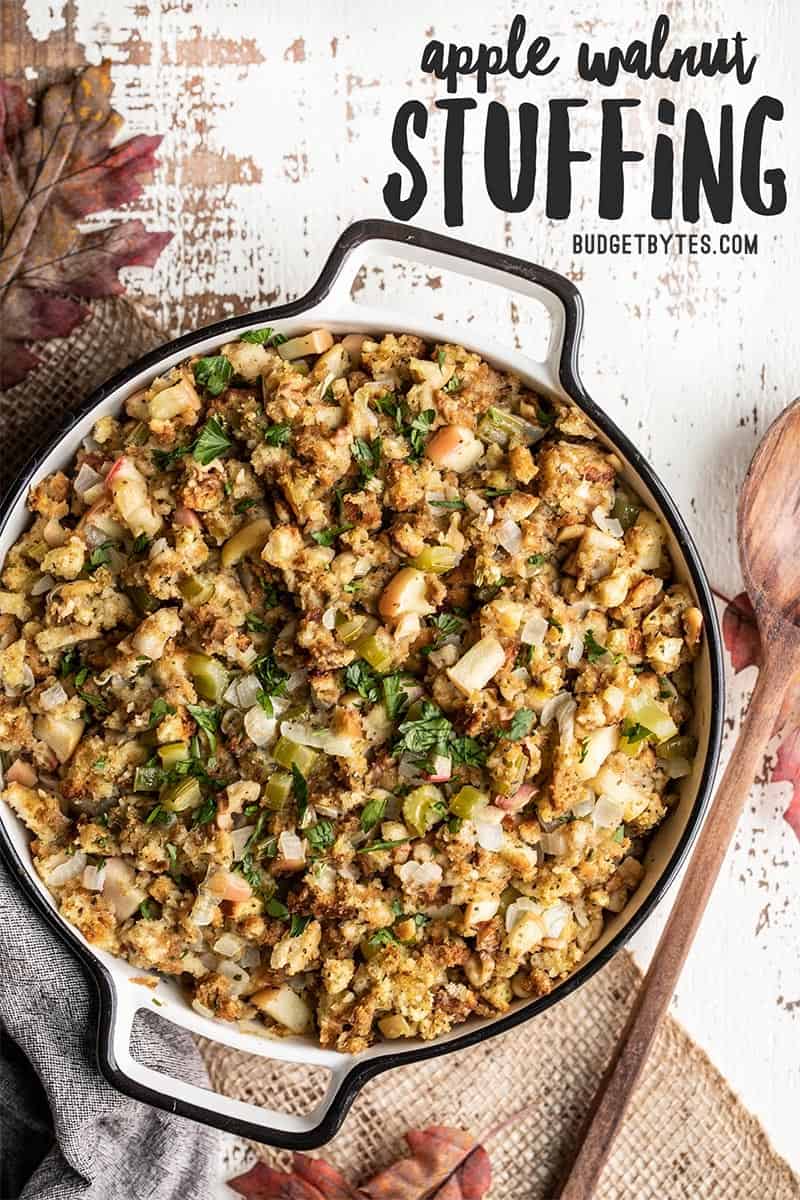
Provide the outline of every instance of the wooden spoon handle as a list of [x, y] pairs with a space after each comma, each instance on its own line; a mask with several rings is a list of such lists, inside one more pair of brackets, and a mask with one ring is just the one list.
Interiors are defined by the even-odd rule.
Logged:
[[661, 1019], [666, 1011], [734, 832], [771, 734], [790, 680], [799, 664], [794, 646], [782, 645], [762, 667], [739, 737], [710, 809], [669, 918], [607, 1071], [593, 1100], [579, 1142], [578, 1152], [559, 1194], [561, 1200], [591, 1200]]

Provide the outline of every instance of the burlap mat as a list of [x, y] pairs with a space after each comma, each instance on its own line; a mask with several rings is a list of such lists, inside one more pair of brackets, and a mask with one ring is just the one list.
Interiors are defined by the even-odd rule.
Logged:
[[[366, 1085], [325, 1154], [357, 1182], [403, 1153], [402, 1132], [436, 1122], [466, 1127], [477, 1135], [525, 1107], [525, 1113], [487, 1143], [494, 1169], [493, 1200], [546, 1200], [571, 1149], [583, 1115], [628, 1011], [640, 975], [631, 958], [622, 952], [585, 987], [524, 1027], [460, 1053], [388, 1072]], [[706, 1056], [674, 1019], [665, 1021], [597, 1194], [598, 1200], [800, 1200], [800, 1180], [774, 1151], [758, 1121], [747, 1111]], [[107, 377], [163, 339], [144, 309], [124, 299], [95, 302], [92, 316], [71, 338], [43, 344], [41, 367], [22, 384], [0, 396], [0, 438], [4, 486], [31, 452], [64, 421], [67, 410]], [[201, 1039], [199, 1043], [214, 1087], [223, 1093], [291, 1112], [307, 1112], [319, 1101], [326, 1084], [324, 1072], [248, 1056]], [[258, 1155], [283, 1163], [287, 1155], [256, 1146]]]

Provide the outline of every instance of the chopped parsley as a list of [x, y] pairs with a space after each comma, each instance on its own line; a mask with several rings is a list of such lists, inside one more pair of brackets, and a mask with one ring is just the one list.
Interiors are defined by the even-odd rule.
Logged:
[[487, 499], [493, 499], [502, 497], [513, 493], [514, 488], [504, 488], [488, 487], [482, 490], [484, 495]]
[[239, 340], [250, 344], [276, 346], [284, 343], [287, 339], [285, 335], [275, 332], [271, 327], [266, 327], [258, 329], [248, 330], [240, 334]]
[[90, 709], [98, 713], [102, 714], [110, 712], [110, 707], [104, 698], [97, 693], [88, 691], [76, 686], [76, 693]]
[[292, 437], [292, 425], [288, 422], [276, 423], [266, 428], [263, 435], [265, 443], [274, 447], [282, 447], [288, 444]]
[[147, 898], [141, 902], [138, 909], [139, 914], [146, 919], [155, 919], [158, 915], [158, 911], [154, 903], [150, 898]]
[[366, 944], [372, 949], [377, 950], [387, 945], [398, 941], [397, 937], [391, 928], [387, 926], [375, 930], [366, 940]]
[[176, 710], [174, 706], [168, 704], [162, 697], [158, 697], [153, 703], [151, 707], [149, 721], [146, 728], [150, 730], [156, 727], [166, 716], [175, 714]]
[[407, 843], [413, 839], [409, 836], [393, 840], [375, 841], [366, 846], [361, 847], [356, 850], [356, 853], [365, 853], [390, 849], [398, 845]]
[[462, 388], [462, 380], [457, 375], [453, 374], [446, 384], [445, 383], [441, 390], [447, 393], [456, 393]]
[[582, 739], [580, 745], [580, 749], [579, 762], [582, 763], [585, 761], [588, 752], [589, 746], [589, 737]]
[[151, 539], [145, 534], [141, 533], [134, 539], [131, 551], [133, 555], [138, 555], [142, 554], [147, 550], [151, 543]]
[[238, 514], [242, 514], [255, 505], [258, 501], [254, 498], [245, 498], [238, 501], [234, 506], [234, 512]]
[[167, 451], [153, 448], [152, 455], [155, 464], [161, 471], [168, 471], [185, 455], [189, 452], [191, 446], [179, 446]]
[[418, 461], [422, 456], [424, 452], [428, 435], [436, 415], [435, 410], [430, 409], [424, 411], [413, 418], [410, 423], [406, 433], [412, 450], [411, 461]]
[[228, 387], [233, 373], [233, 364], [228, 358], [222, 355], [201, 358], [193, 364], [193, 369], [195, 381], [199, 386], [203, 387], [213, 396], [218, 396]]
[[446, 354], [443, 349], [439, 349], [437, 353], [437, 360], [439, 368], [442, 369], [446, 362]]
[[440, 500], [429, 500], [428, 503], [433, 507], [437, 507], [449, 510], [466, 510], [467, 506], [465, 502], [459, 499], [444, 499]]
[[640, 723], [632, 721], [626, 718], [622, 723], [620, 729], [621, 736], [629, 745], [633, 745], [649, 738], [655, 737], [654, 733], [649, 729]]
[[437, 706], [427, 701], [422, 701], [418, 716], [412, 720], [407, 720], [398, 726], [399, 738], [391, 751], [395, 755], [406, 753], [423, 762], [429, 762], [439, 755], [451, 758], [453, 764], [480, 766], [485, 763], [487, 756], [486, 748], [475, 738], [457, 734], [449, 720]]
[[206, 824], [213, 820], [217, 812], [217, 800], [215, 796], [211, 795], [205, 798], [200, 806], [193, 811], [191, 821], [193, 827]]
[[617, 843], [621, 843], [624, 839], [625, 835], [625, 829], [624, 825], [620, 825], [616, 830], [613, 836], [613, 841]]
[[607, 648], [599, 644], [595, 638], [593, 630], [589, 629], [584, 633], [584, 647], [588, 661], [592, 663], [596, 662], [608, 654]]
[[352, 523], [343, 523], [343, 524], [318, 531], [311, 532], [310, 536], [317, 544], [327, 547], [331, 546], [341, 533], [348, 531], [354, 527]]
[[267, 626], [263, 620], [259, 617], [257, 613], [250, 611], [245, 615], [245, 627], [248, 632], [262, 633], [267, 631]]
[[408, 701], [406, 686], [411, 680], [401, 672], [384, 676], [381, 680], [382, 699], [387, 715], [391, 719], [395, 719], [406, 705]]
[[501, 737], [512, 741], [516, 741], [521, 739], [528, 735], [531, 729], [535, 715], [532, 709], [522, 708], [515, 713], [508, 729], [502, 732]]
[[312, 849], [317, 853], [322, 853], [335, 843], [336, 835], [334, 825], [330, 820], [320, 820], [305, 831], [308, 842]]
[[187, 710], [199, 726], [206, 733], [211, 754], [215, 753], [217, 745], [217, 739], [216, 735], [219, 727], [219, 713], [217, 708], [209, 708], [199, 705], [187, 704]]
[[375, 797], [367, 802], [360, 815], [360, 824], [363, 831], [368, 832], [381, 821], [385, 813], [387, 801], [385, 797]]
[[527, 564], [534, 567], [544, 566], [548, 560], [548, 556], [541, 553], [537, 553], [529, 556], [527, 559]]
[[251, 668], [261, 685], [261, 690], [257, 696], [257, 700], [268, 716], [273, 716], [273, 708], [270, 697], [284, 695], [289, 675], [279, 667], [270, 652], [256, 659]]
[[346, 667], [344, 674], [344, 685], [347, 691], [355, 691], [363, 699], [371, 703], [376, 703], [379, 698], [381, 681], [373, 668], [364, 659], [357, 659]]
[[108, 565], [111, 560], [111, 551], [115, 546], [114, 540], [106, 540], [91, 551], [88, 560], [83, 569], [85, 574], [89, 574], [101, 566]]
[[382, 448], [381, 438], [377, 438], [369, 442], [362, 438], [355, 438], [351, 446], [351, 454], [359, 469], [362, 482], [366, 482], [374, 476], [380, 463]]
[[173, 818], [171, 813], [167, 811], [158, 803], [150, 812], [145, 819], [145, 823], [156, 825], [166, 825], [171, 824]]
[[302, 934], [313, 918], [309, 915], [304, 915], [292, 914], [291, 919], [289, 932], [291, 937], [296, 937]]
[[192, 453], [195, 460], [202, 465], [207, 465], [229, 449], [232, 444], [221, 424], [216, 418], [212, 417], [205, 424], [193, 446]]
[[308, 805], [308, 785], [305, 777], [293, 761], [291, 765], [292, 783], [292, 790], [296, 805], [299, 820], [301, 821], [306, 812]]
[[275, 897], [271, 897], [266, 903], [266, 911], [269, 916], [282, 920], [287, 920], [289, 916], [288, 907]]
[[60, 662], [58, 671], [61, 678], [66, 678], [70, 675], [76, 673], [80, 668], [80, 653], [76, 646], [70, 646], [63, 654]]

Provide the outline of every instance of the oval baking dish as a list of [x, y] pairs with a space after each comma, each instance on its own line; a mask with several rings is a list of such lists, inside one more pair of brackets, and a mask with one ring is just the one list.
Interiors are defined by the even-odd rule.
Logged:
[[[77, 930], [60, 917], [48, 892], [32, 867], [26, 829], [5, 804], [0, 805], [0, 848], [27, 896], [91, 970], [100, 994], [98, 1052], [101, 1070], [113, 1085], [135, 1098], [258, 1141], [295, 1149], [312, 1149], [325, 1143], [337, 1130], [364, 1081], [390, 1067], [454, 1051], [514, 1027], [576, 990], [625, 944], [665, 894], [689, 848], [705, 811], [718, 757], [723, 717], [723, 663], [718, 625], [710, 590], [694, 544], [668, 493], [638, 451], [585, 392], [577, 370], [583, 306], [576, 288], [561, 275], [524, 261], [411, 227], [382, 221], [362, 221], [351, 226], [340, 238], [309, 294], [291, 304], [234, 318], [174, 340], [138, 361], [94, 393], [55, 441], [26, 465], [13, 486], [0, 523], [0, 562], [30, 521], [25, 502], [31, 484], [69, 463], [99, 416], [117, 411], [128, 396], [190, 354], [208, 354], [245, 330], [269, 324], [288, 336], [322, 325], [335, 333], [401, 330], [433, 342], [446, 340], [467, 346], [501, 370], [514, 372], [528, 385], [548, 396], [572, 399], [587, 415], [600, 437], [624, 462], [624, 477], [663, 519], [678, 580], [688, 585], [705, 620], [706, 638], [696, 666], [694, 731], [699, 743], [692, 773], [683, 780], [678, 804], [647, 846], [644, 879], [622, 912], [613, 917], [578, 969], [546, 997], [515, 1003], [510, 1012], [493, 1019], [471, 1020], [452, 1033], [429, 1042], [380, 1043], [352, 1057], [299, 1038], [266, 1039], [193, 1011], [175, 982], [160, 978], [154, 991], [139, 984], [143, 971], [88, 944]], [[548, 352], [541, 362], [444, 323], [355, 305], [350, 297], [351, 280], [367, 249], [371, 253], [445, 269], [541, 302], [551, 322]], [[273, 1059], [312, 1065], [331, 1072], [327, 1093], [312, 1113], [301, 1115], [264, 1109], [172, 1078], [134, 1060], [130, 1049], [131, 1029], [138, 1009], [150, 1009], [156, 998], [160, 1015], [188, 1030], [231, 1047]]]

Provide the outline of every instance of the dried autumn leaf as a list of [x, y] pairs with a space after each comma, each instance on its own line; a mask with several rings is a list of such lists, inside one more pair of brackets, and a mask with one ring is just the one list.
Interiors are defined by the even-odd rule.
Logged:
[[123, 292], [117, 272], [126, 265], [152, 266], [173, 234], [148, 232], [138, 219], [87, 232], [78, 229], [78, 222], [88, 215], [136, 200], [157, 161], [154, 154], [162, 138], [139, 135], [111, 148], [124, 120], [110, 106], [110, 63], [83, 70], [72, 83], [52, 86], [43, 95], [36, 124], [21, 86], [0, 81], [0, 390], [20, 382], [39, 360], [27, 342], [68, 335], [89, 313], [84, 300]]
[[[792, 798], [783, 816], [800, 839], [800, 681], [796, 681], [788, 690], [773, 730], [781, 738], [771, 779], [772, 783], [787, 782], [792, 785]], [[747, 594], [743, 592], [727, 603], [723, 615], [723, 640], [730, 654], [735, 674], [749, 666], [761, 664], [761, 644], [752, 606]]]
[[338, 1170], [322, 1159], [295, 1153], [291, 1172], [280, 1171], [262, 1163], [229, 1182], [229, 1186], [249, 1200], [482, 1200], [491, 1185], [491, 1168], [487, 1152], [473, 1137], [461, 1130], [442, 1126], [431, 1126], [424, 1130], [407, 1132], [406, 1139], [412, 1154], [379, 1173], [360, 1188], [351, 1187]]
[[488, 1156], [482, 1146], [463, 1130], [442, 1126], [431, 1126], [424, 1130], [407, 1132], [406, 1137], [411, 1153], [410, 1157], [399, 1161], [377, 1175], [358, 1191], [367, 1200], [480, 1200], [491, 1184], [491, 1170]]
[[291, 1172], [277, 1170], [263, 1163], [257, 1164], [247, 1172], [230, 1181], [228, 1185], [249, 1200], [357, 1200], [357, 1193], [347, 1182], [338, 1170], [324, 1160], [297, 1153], [293, 1157], [293, 1168]]

